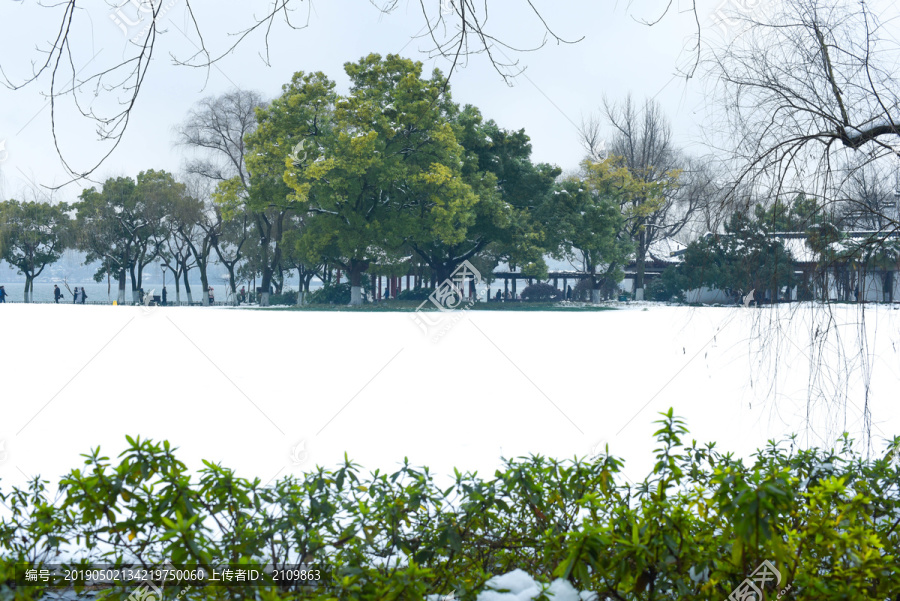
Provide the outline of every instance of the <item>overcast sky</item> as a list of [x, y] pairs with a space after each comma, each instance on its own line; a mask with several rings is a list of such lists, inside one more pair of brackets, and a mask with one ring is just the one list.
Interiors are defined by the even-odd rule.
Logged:
[[[584, 116], [597, 111], [604, 94], [617, 101], [630, 92], [638, 99], [657, 97], [672, 120], [677, 141], [691, 152], [702, 152], [696, 132], [703, 115], [702, 81], [676, 77], [676, 67], [685, 61], [684, 49], [696, 31], [688, 0], [675, 0], [670, 14], [659, 25], [648, 27], [637, 20], [657, 18], [666, 2], [647, 0], [615, 1], [536, 1], [550, 27], [563, 38], [584, 40], [570, 45], [551, 42], [536, 52], [501, 51], [526, 69], [508, 86], [484, 56], [474, 56], [450, 80], [454, 100], [475, 105], [505, 128], [524, 128], [532, 140], [535, 160], [574, 170], [582, 156], [576, 126]], [[370, 53], [398, 53], [424, 62], [427, 68], [449, 69], [447, 60], [429, 56], [430, 40], [414, 38], [426, 25], [417, 0], [401, 0], [393, 14], [383, 15], [367, 0], [325, 0], [297, 2], [293, 20], [308, 27], [292, 31], [278, 20], [269, 37], [269, 65], [260, 56], [265, 47], [262, 31], [248, 37], [236, 51], [208, 70], [172, 65], [172, 55], [185, 60], [194, 52], [198, 40], [186, 19], [184, 0], [164, 0], [165, 14], [159, 21], [163, 31], [124, 140], [92, 178], [99, 180], [153, 168], [179, 172], [186, 154], [173, 144], [173, 129], [199, 99], [238, 87], [256, 90], [268, 98], [276, 97], [295, 71], [322, 71], [337, 82], [340, 90], [348, 88], [342, 65]], [[57, 186], [69, 180], [54, 150], [48, 97], [50, 81], [48, 75], [20, 90], [0, 89], [0, 144], [0, 197], [28, 198], [41, 186]], [[38, 7], [35, 0], [0, 1], [0, 64], [9, 80], [20, 83], [42, 57], [40, 50], [56, 35], [62, 11]], [[71, 53], [80, 77], [115, 64], [128, 54], [128, 37], [111, 17], [115, 12], [102, 1], [94, 0], [90, 8], [77, 11]], [[205, 41], [214, 54], [225, 50], [233, 39], [227, 35], [248, 26], [270, 4], [269, 0], [196, 0], [194, 5]], [[95, 134], [96, 124], [76, 114], [70, 96], [58, 102], [58, 141], [74, 169], [89, 169], [108, 149]], [[492, 31], [513, 46], [525, 48], [539, 44], [544, 35], [540, 22], [530, 13], [524, 0], [490, 0]], [[82, 106], [109, 110], [115, 98], [103, 89], [79, 95]], [[712, 13], [722, 2], [698, 0], [701, 22], [709, 35], [717, 29]], [[88, 183], [80, 181], [52, 194], [54, 199], [72, 201]], [[137, 11], [125, 0], [122, 12], [136, 22]], [[147, 21], [126, 28], [129, 36], [137, 36]]]

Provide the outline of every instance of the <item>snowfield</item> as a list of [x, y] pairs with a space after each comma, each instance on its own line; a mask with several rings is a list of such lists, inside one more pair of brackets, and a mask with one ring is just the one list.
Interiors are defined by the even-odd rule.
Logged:
[[[745, 456], [771, 439], [797, 432], [799, 445], [831, 445], [843, 429], [861, 440], [865, 428], [863, 406], [871, 412], [872, 453], [883, 454], [883, 439], [899, 432], [900, 311], [885, 307], [834, 306], [828, 309], [795, 306], [769, 309], [675, 307], [649, 304], [602, 312], [466, 312], [448, 316], [456, 322], [438, 342], [426, 337], [409, 313], [305, 312], [58, 305], [1, 305], [2, 332], [0, 484], [6, 489], [38, 474], [54, 483], [60, 475], [83, 464], [79, 455], [98, 445], [112, 458], [126, 447], [125, 435], [167, 439], [180, 448], [179, 457], [194, 469], [206, 458], [236, 469], [239, 475], [268, 481], [318, 465], [335, 466], [346, 455], [367, 469], [391, 469], [405, 458], [442, 476], [451, 476], [454, 467], [490, 476], [502, 457], [539, 453], [559, 457], [592, 455], [608, 444], [612, 453], [627, 459], [626, 475], [641, 480], [651, 466], [656, 414], [673, 406], [699, 442], [717, 441], [719, 448]], [[866, 332], [869, 362], [859, 353], [858, 336]], [[825, 392], [807, 402], [812, 373], [813, 389]], [[810, 371], [812, 361], [824, 369]]]

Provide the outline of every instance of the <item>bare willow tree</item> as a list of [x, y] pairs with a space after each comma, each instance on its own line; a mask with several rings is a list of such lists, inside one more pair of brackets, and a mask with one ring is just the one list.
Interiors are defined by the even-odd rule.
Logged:
[[[891, 30], [899, 13], [895, 3], [845, 0], [791, 0], [768, 4], [769, 11], [733, 14], [731, 22], [739, 25], [732, 40], [712, 50], [706, 58], [713, 88], [708, 96], [716, 99], [716, 118], [708, 119], [710, 138], [719, 145], [733, 172], [730, 201], [790, 197], [800, 194], [815, 199], [822, 214], [834, 222], [843, 214], [845, 226], [867, 225], [877, 232], [849, 244], [840, 242], [834, 223], [810, 236], [820, 270], [831, 268], [828, 257], [837, 255], [844, 264], [862, 266], [889, 245], [898, 228], [896, 213], [885, 208], [885, 194], [872, 188], [872, 177], [885, 177], [897, 155], [900, 129], [900, 84], [896, 69], [900, 54], [900, 42]], [[790, 340], [791, 321], [808, 325], [809, 344], [803, 348], [810, 365], [807, 418], [815, 405], [825, 407], [836, 429], [847, 426], [849, 420], [859, 419], [871, 443], [872, 426], [869, 404], [874, 359], [870, 345], [877, 331], [873, 321], [866, 319], [864, 304], [857, 307], [855, 338], [835, 325], [847, 320], [847, 311], [826, 303], [795, 308], [790, 315], [777, 311], [760, 320], [757, 343], [761, 349], [780, 349]], [[864, 283], [865, 269], [856, 266], [857, 299], [864, 298], [859, 284]], [[857, 419], [847, 415], [851, 407], [860, 410]]]
[[[176, 131], [177, 143], [193, 153], [184, 166], [189, 176], [200, 178], [214, 185], [230, 181], [238, 181], [243, 189], [249, 189], [250, 179], [246, 163], [246, 136], [257, 128], [256, 109], [266, 105], [259, 92], [247, 90], [234, 90], [218, 96], [205, 98], [199, 101]], [[253, 214], [242, 206], [223, 207], [211, 201], [212, 191], [208, 189], [202, 212], [203, 219], [200, 225], [205, 243], [198, 247], [215, 252], [228, 271], [231, 301], [236, 302], [236, 269], [248, 250], [250, 234], [248, 228], [250, 219], [259, 222], [261, 244], [269, 245], [265, 214]], [[204, 304], [208, 298], [208, 280], [204, 279]], [[205, 279], [205, 269], [201, 269], [201, 277]]]
[[723, 228], [727, 217], [734, 211], [728, 207], [729, 191], [727, 173], [722, 167], [721, 162], [710, 156], [702, 156], [698, 157], [687, 155], [684, 160], [677, 191], [676, 224], [684, 223], [683, 229], [676, 235], [685, 243], [707, 233], [720, 232]]
[[898, 196], [900, 189], [897, 182], [898, 168], [893, 162], [885, 161], [869, 162], [867, 156], [863, 165], [851, 164], [845, 168], [847, 172], [836, 201], [835, 221], [836, 225], [848, 229], [878, 232], [889, 232], [896, 223]]
[[176, 131], [178, 144], [196, 153], [186, 162], [185, 169], [189, 174], [196, 174], [217, 183], [237, 177], [247, 186], [248, 174], [245, 159], [246, 153], [245, 136], [255, 130], [257, 124], [255, 110], [265, 105], [263, 98], [257, 91], [237, 89], [214, 97], [207, 97], [199, 101]]
[[[889, 161], [897, 155], [900, 127], [900, 83], [894, 66], [900, 57], [900, 43], [886, 27], [895, 15], [877, 16], [866, 3], [847, 0], [790, 0], [780, 5], [781, 9], [766, 16], [736, 15], [735, 20], [745, 24], [742, 32], [722, 48], [713, 49], [708, 58], [720, 122], [728, 127], [716, 133], [731, 141], [735, 188], [742, 183], [778, 195], [785, 192], [815, 195], [823, 205], [840, 200], [846, 180], [867, 165]], [[897, 11], [885, 2], [888, 11]]]

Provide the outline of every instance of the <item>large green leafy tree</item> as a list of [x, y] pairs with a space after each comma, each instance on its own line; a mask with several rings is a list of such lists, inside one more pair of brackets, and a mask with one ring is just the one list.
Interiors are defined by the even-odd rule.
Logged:
[[[479, 193], [463, 175], [465, 152], [459, 143], [451, 121], [457, 110], [445, 92], [445, 79], [437, 70], [427, 80], [422, 77], [422, 64], [393, 55], [383, 58], [375, 53], [344, 67], [351, 81], [350, 94], [336, 99], [330, 126], [320, 129], [316, 142], [323, 150], [315, 160], [299, 163], [287, 159], [284, 179], [294, 191], [294, 198], [308, 216], [299, 244], [303, 253], [341, 266], [349, 275], [351, 286], [351, 304], [361, 303], [362, 275], [385, 251], [392, 253], [408, 244], [423, 247], [426, 242], [444, 246], [443, 261], [434, 263], [441, 270], [464, 260], [446, 249], [463, 243], [476, 220]], [[305, 134], [309, 127], [299, 127], [297, 135]], [[493, 182], [487, 182], [483, 189], [494, 190]]]
[[116, 277], [118, 284], [118, 303], [125, 303], [126, 276], [130, 273], [132, 284], [132, 302], [138, 302], [143, 268], [159, 257], [168, 234], [169, 219], [173, 202], [184, 193], [183, 187], [167, 172], [150, 170], [139, 174], [137, 182], [129, 177], [121, 177], [107, 180], [100, 191], [93, 187], [83, 191], [76, 205], [77, 247], [86, 252], [85, 263], [98, 262], [100, 266], [93, 277], [100, 282], [106, 275]]
[[146, 267], [160, 258], [164, 251], [165, 242], [171, 236], [173, 209], [188, 200], [188, 193], [185, 185], [177, 181], [173, 175], [165, 171], [148, 170], [138, 174], [135, 191], [136, 209], [146, 227], [141, 229], [137, 238], [138, 243], [135, 258], [129, 268], [132, 283], [133, 301], [138, 303], [140, 299], [138, 292], [142, 287], [143, 272]]
[[466, 105], [452, 121], [456, 135], [466, 154], [461, 174], [479, 198], [472, 211], [472, 219], [463, 236], [450, 244], [439, 237], [429, 236], [426, 229], [417, 230], [423, 235], [411, 237], [410, 245], [442, 282], [463, 260], [488, 259], [487, 268], [501, 260], [520, 266], [530, 275], [542, 275], [546, 270], [543, 258], [544, 235], [541, 228], [532, 211], [546, 201], [560, 172], [559, 167], [543, 164], [535, 165], [531, 160], [531, 141], [523, 130], [513, 131], [502, 129], [492, 120], [485, 121], [476, 107]]
[[85, 264], [99, 262], [100, 266], [94, 276], [98, 282], [108, 275], [117, 279], [117, 298], [119, 303], [124, 303], [127, 272], [136, 254], [140, 230], [147, 226], [136, 209], [135, 182], [129, 176], [106, 180], [100, 191], [93, 187], [83, 191], [75, 205], [77, 212], [77, 247], [86, 253]]
[[269, 287], [282, 270], [283, 238], [293, 212], [305, 212], [306, 206], [298, 203], [292, 198], [292, 189], [285, 183], [285, 164], [307, 163], [321, 155], [318, 151], [319, 140], [324, 137], [331, 124], [335, 101], [334, 84], [321, 72], [309, 73], [297, 72], [289, 83], [283, 86], [282, 95], [267, 106], [256, 108], [256, 129], [245, 136], [247, 177], [236, 176], [219, 184], [214, 198], [222, 205], [225, 219], [232, 219], [238, 207], [243, 206], [251, 213], [259, 244], [250, 249], [252, 254], [247, 257], [258, 269], [261, 275], [260, 305], [268, 305]]
[[624, 274], [622, 268], [633, 248], [626, 230], [626, 219], [620, 208], [632, 195], [642, 193], [643, 184], [632, 177], [629, 171], [620, 161], [611, 158], [602, 161], [585, 163], [586, 178], [564, 180], [538, 211], [539, 218], [545, 223], [551, 255], [581, 262], [584, 270], [591, 276], [591, 302], [599, 302], [602, 289], [623, 280]]
[[67, 213], [69, 208], [65, 203], [52, 205], [47, 203], [10, 200], [0, 203], [0, 257], [16, 268], [26, 279], [24, 294], [24, 303], [33, 302], [33, 280], [41, 274], [46, 266], [55, 262], [59, 259], [68, 244], [70, 233], [70, 219]]

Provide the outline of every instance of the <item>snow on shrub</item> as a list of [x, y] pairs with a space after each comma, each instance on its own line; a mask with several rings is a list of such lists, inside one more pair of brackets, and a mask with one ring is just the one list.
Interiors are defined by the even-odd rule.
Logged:
[[477, 595], [477, 601], [530, 601], [537, 598], [545, 598], [549, 601], [596, 601], [597, 597], [596, 593], [586, 591], [580, 593], [566, 580], [556, 579], [548, 586], [539, 583], [521, 569], [517, 569], [505, 574], [491, 578], [485, 585], [485, 590]]

